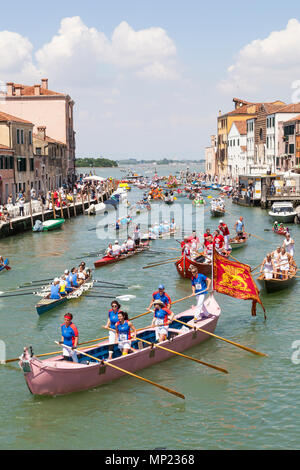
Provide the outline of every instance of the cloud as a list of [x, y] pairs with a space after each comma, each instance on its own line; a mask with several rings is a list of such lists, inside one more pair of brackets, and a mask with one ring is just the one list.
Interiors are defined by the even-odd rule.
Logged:
[[254, 40], [245, 46], [238, 52], [236, 60], [227, 70], [227, 77], [219, 83], [219, 89], [226, 93], [235, 94], [235, 91], [251, 93], [265, 92], [271, 88], [276, 92], [283, 90], [284, 86], [286, 90], [291, 88], [292, 81], [300, 77], [300, 65], [299, 61], [300, 53], [300, 22], [296, 19], [290, 19], [285, 29], [271, 32], [267, 38]]

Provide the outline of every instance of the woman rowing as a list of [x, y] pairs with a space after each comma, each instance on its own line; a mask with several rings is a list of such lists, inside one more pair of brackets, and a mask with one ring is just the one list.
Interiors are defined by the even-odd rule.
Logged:
[[288, 277], [289, 267], [290, 269], [289, 262], [289, 256], [284, 247], [281, 249], [280, 264], [280, 270], [282, 274], [282, 278], [286, 280]]
[[[109, 359], [112, 359], [114, 348], [116, 332], [115, 334], [116, 326], [116, 324], [119, 320], [118, 315], [120, 311], [121, 306], [118, 301], [114, 300], [111, 304], [111, 310], [109, 310], [108, 315], [108, 319], [106, 324], [104, 328], [109, 329], [110, 329], [109, 334], [109, 348], [108, 346], [109, 354]], [[110, 330], [115, 330], [113, 331]]]
[[[119, 311], [118, 314], [118, 320], [115, 325], [116, 332], [115, 333], [115, 340], [118, 344], [119, 349], [122, 351], [122, 355], [127, 355], [130, 350], [135, 351], [131, 346], [131, 340], [135, 338], [136, 334], [136, 330], [133, 324], [128, 320], [128, 316], [127, 312]], [[131, 330], [133, 331], [133, 335], [131, 334]]]
[[286, 233], [285, 237], [286, 237], [283, 243], [282, 247], [285, 248], [286, 252], [292, 256], [293, 258], [294, 256], [294, 244], [295, 244], [293, 239], [291, 238], [290, 233]]
[[265, 257], [261, 266], [260, 273], [264, 272], [264, 277], [267, 281], [268, 280], [273, 278], [273, 274], [278, 270], [275, 267], [274, 261], [272, 259], [272, 254], [267, 254], [266, 259]]
[[154, 315], [152, 321], [152, 326], [156, 326], [156, 339], [159, 342], [165, 341], [168, 336], [168, 331], [169, 325], [172, 321], [174, 317], [174, 313], [165, 306], [164, 302], [158, 299], [153, 302], [154, 308]]

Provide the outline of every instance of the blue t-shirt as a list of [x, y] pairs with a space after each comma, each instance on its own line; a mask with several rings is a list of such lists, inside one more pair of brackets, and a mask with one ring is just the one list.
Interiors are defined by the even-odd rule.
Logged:
[[61, 325], [61, 332], [64, 339], [63, 343], [67, 346], [68, 346], [72, 347], [74, 343], [74, 339], [78, 336], [78, 331], [76, 327], [72, 322], [68, 327], [64, 324]]
[[109, 312], [110, 327], [111, 329], [115, 329], [115, 326], [118, 321], [119, 321], [118, 316], [119, 311], [118, 309], [115, 313], [113, 309], [112, 308]]
[[161, 295], [159, 291], [157, 291], [153, 293], [153, 300], [160, 300], [166, 305], [171, 304], [171, 300], [169, 296], [164, 291]]
[[207, 285], [206, 281], [207, 277], [204, 275], [200, 273], [199, 273], [195, 276], [193, 276], [191, 280], [192, 286], [195, 286], [195, 293], [206, 290], [207, 289]]
[[243, 231], [244, 223], [243, 221], [238, 220], [237, 223], [236, 228], [236, 232], [241, 232]]
[[60, 299], [59, 291], [60, 287], [59, 284], [55, 284], [57, 285], [52, 285], [51, 288], [50, 299], [55, 299], [53, 300]]
[[72, 280], [73, 286], [78, 287], [77, 278], [77, 273], [72, 273], [71, 276], [72, 276]]

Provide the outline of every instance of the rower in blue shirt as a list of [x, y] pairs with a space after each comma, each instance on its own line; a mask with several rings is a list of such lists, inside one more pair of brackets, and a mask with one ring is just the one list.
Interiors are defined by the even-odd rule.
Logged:
[[60, 284], [60, 280], [57, 278], [55, 278], [53, 283], [51, 287], [50, 298], [50, 299], [57, 300], [61, 298], [61, 296], [59, 292], [60, 287], [59, 282]]
[[196, 294], [197, 304], [197, 312], [193, 320], [198, 321], [207, 317], [208, 313], [205, 308], [204, 303], [205, 297], [208, 290], [211, 284], [211, 279], [201, 273], [198, 273], [198, 269], [194, 266], [191, 267], [192, 276], [191, 280], [192, 288], [192, 294]]
[[78, 281], [77, 272], [78, 272], [77, 268], [73, 267], [75, 268], [72, 268], [71, 272], [72, 282], [73, 287], [77, 287], [79, 286]]
[[72, 276], [69, 271], [69, 270], [66, 269], [65, 272], [65, 277], [66, 285], [65, 289], [67, 293], [68, 293], [72, 292], [73, 288], [72, 290]]
[[239, 239], [244, 238], [244, 236], [245, 226], [243, 221], [243, 217], [241, 216], [237, 221], [234, 226], [236, 231], [237, 237]]
[[[114, 300], [111, 304], [112, 309], [108, 311], [108, 319], [105, 328], [110, 330], [109, 333], [109, 345], [108, 349], [109, 351], [109, 359], [112, 359], [114, 349], [115, 337], [115, 333], [116, 323], [119, 321], [118, 314], [120, 310], [121, 306], [118, 301]], [[115, 331], [110, 331], [113, 330]]]

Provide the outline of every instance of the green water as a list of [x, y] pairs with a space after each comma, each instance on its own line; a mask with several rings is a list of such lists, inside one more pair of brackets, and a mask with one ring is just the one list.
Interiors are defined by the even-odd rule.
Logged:
[[[221, 374], [194, 362], [175, 357], [158, 365], [139, 372], [145, 377], [183, 393], [187, 397], [184, 401], [144, 383], [127, 377], [89, 391], [53, 398], [32, 396], [27, 388], [23, 374], [16, 363], [0, 367], [0, 416], [1, 422], [0, 449], [153, 449], [159, 447], [170, 449], [296, 449], [299, 445], [299, 365], [292, 364], [292, 342], [300, 340], [299, 319], [300, 288], [297, 284], [290, 289], [273, 295], [261, 294], [267, 313], [266, 322], [259, 306], [257, 318], [251, 317], [251, 303], [217, 295], [222, 313], [215, 333], [269, 354], [267, 358], [255, 356], [215, 339], [210, 339], [203, 344], [188, 351], [189, 355], [228, 369], [229, 375]], [[85, 252], [93, 251], [106, 247], [108, 241], [97, 239], [95, 231], [89, 231], [95, 224], [95, 219], [82, 216], [66, 222], [61, 231], [34, 234], [28, 233], [0, 241], [0, 253], [11, 260], [12, 271], [0, 273], [0, 290], [5, 291], [27, 281], [47, 278], [61, 273], [81, 261], [73, 259]], [[52, 342], [60, 337], [59, 328], [66, 310], [63, 306], [38, 317], [34, 307], [37, 300], [36, 296], [22, 296], [0, 300], [1, 340], [5, 341], [8, 358], [20, 356], [24, 345], [32, 345], [36, 354], [58, 349]], [[95, 278], [125, 283], [131, 288], [126, 292], [137, 297], [121, 306], [132, 315], [144, 312], [157, 285], [163, 281], [172, 300], [191, 294], [190, 281], [179, 278], [173, 263], [142, 271], [145, 264], [173, 256], [171, 251], [164, 255], [154, 254], [150, 256], [142, 254], [121, 263], [98, 269]], [[265, 211], [235, 206], [227, 199], [225, 220], [231, 229], [238, 216], [243, 214], [247, 230], [267, 240], [250, 239], [249, 245], [233, 255], [255, 267], [266, 253], [284, 240], [279, 236], [263, 230], [272, 226]], [[111, 300], [84, 297], [77, 301], [68, 302], [67, 310], [72, 312], [82, 341], [103, 336], [106, 332], [100, 328], [105, 323]], [[153, 250], [179, 246], [173, 239], [153, 241]], [[292, 235], [296, 243], [296, 261], [300, 238], [300, 227], [292, 225]], [[189, 307], [191, 302], [185, 301], [173, 307], [176, 313]], [[205, 226], [214, 228], [218, 220], [205, 215]], [[119, 169], [96, 171], [101, 175], [118, 176]], [[151, 319], [144, 317], [134, 322], [137, 327], [148, 325]], [[134, 201], [142, 192], [134, 189], [129, 196]], [[87, 263], [91, 266], [95, 258], [86, 258]], [[109, 293], [124, 294], [125, 292], [109, 290]], [[164, 174], [172, 172], [170, 168], [163, 168]]]

